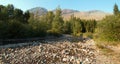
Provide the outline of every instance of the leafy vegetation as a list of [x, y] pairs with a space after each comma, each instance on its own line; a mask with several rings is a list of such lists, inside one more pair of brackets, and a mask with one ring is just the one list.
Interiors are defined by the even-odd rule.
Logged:
[[[101, 21], [99, 22], [97, 27], [98, 27], [96, 30], [98, 38], [98, 40], [108, 42], [119, 42], [120, 40], [119, 35], [120, 37], [120, 13], [118, 8], [116, 4], [115, 3], [114, 10], [114, 15], [108, 16]], [[117, 7], [117, 11], [116, 9]]]
[[20, 38], [27, 37], [27, 28], [28, 30], [27, 25], [28, 21], [27, 21], [29, 18], [29, 14], [31, 14], [27, 11], [23, 13], [23, 11], [19, 9], [15, 9], [14, 6], [9, 4], [9, 5], [6, 6], [0, 5], [0, 37], [1, 39], [14, 38]]
[[[71, 34], [75, 36], [79, 36], [84, 33], [85, 33], [85, 36], [92, 38], [93, 38], [93, 34], [95, 31], [96, 29], [96, 37], [94, 37], [99, 39], [97, 40], [104, 41], [120, 41], [120, 37], [119, 39], [120, 33], [120, 21], [119, 16], [120, 18], [120, 12], [117, 5], [115, 3], [114, 10], [114, 15], [108, 16], [101, 21], [97, 23], [95, 20], [83, 20], [79, 18], [74, 17], [74, 15], [71, 16], [70, 20], [66, 21], [64, 21], [61, 15], [61, 9], [58, 7], [56, 10], [55, 14], [51, 11], [47, 12], [47, 14], [40, 16], [35, 15], [31, 13], [29, 13], [29, 11], [24, 12], [21, 10], [16, 8], [15, 9], [13, 5], [10, 4], [6, 6], [0, 5], [0, 39], [20, 38], [40, 37], [49, 36], [47, 35], [60, 36], [62, 34]], [[97, 26], [97, 30], [96, 28]]]
[[55, 36], [59, 36], [63, 34], [71, 34], [76, 36], [80, 36], [83, 33], [89, 32], [93, 33], [95, 29], [96, 25], [96, 21], [94, 20], [82, 20], [79, 18], [74, 17], [74, 15], [72, 15], [70, 20], [66, 21], [63, 20], [61, 13], [62, 13], [60, 8], [59, 7], [57, 8], [56, 9], [55, 13], [51, 12], [53, 11], [48, 11], [47, 14], [45, 14], [41, 16], [32, 14], [33, 13], [29, 13], [29, 11], [24, 12], [21, 10], [14, 7], [14, 6], [10, 4], [6, 6], [0, 5], [0, 39], [8, 39], [25, 38], [38, 37], [42, 37], [51, 35]]
[[[79, 18], [74, 17], [74, 15], [72, 15], [70, 20], [65, 22], [64, 25], [64, 32], [67, 33], [68, 31], [68, 34], [71, 34], [75, 36], [79, 36], [83, 33], [90, 33], [88, 32], [93, 33], [94, 33], [94, 31], [96, 27], [97, 22], [94, 20], [82, 20]], [[67, 28], [67, 29], [66, 30], [66, 28]]]

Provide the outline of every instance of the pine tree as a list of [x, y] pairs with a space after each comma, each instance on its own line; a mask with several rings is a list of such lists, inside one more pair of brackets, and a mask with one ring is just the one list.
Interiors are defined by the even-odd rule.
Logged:
[[114, 15], [118, 15], [119, 13], [118, 5], [116, 3], [114, 6]]
[[62, 17], [61, 16], [61, 10], [62, 9], [58, 8], [56, 10], [55, 16], [52, 23], [52, 30], [58, 33], [62, 33], [63, 24], [64, 22]]
[[45, 19], [43, 20], [47, 20], [45, 22], [47, 23], [48, 27], [48, 29], [51, 29], [52, 28], [52, 24], [54, 17], [54, 13], [51, 11], [50, 11], [45, 15]]
[[29, 11], [26, 11], [24, 14], [24, 22], [27, 23], [29, 18], [30, 18], [30, 14]]
[[22, 10], [20, 9], [15, 9], [14, 12], [14, 19], [15, 19], [23, 23], [25, 23], [24, 20], [24, 15]]
[[7, 11], [9, 19], [12, 19], [14, 15], [14, 6], [11, 4], [10, 3], [7, 7]]

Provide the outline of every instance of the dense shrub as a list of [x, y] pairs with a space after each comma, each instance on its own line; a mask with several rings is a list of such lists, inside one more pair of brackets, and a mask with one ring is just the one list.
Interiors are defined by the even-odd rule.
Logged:
[[108, 16], [100, 22], [98, 23], [98, 27], [96, 31], [97, 33], [98, 38], [99, 40], [108, 41], [120, 41], [120, 17], [119, 19], [120, 16], [116, 16], [112, 15], [113, 16]]
[[12, 20], [8, 22], [7, 23], [3, 22], [0, 23], [1, 24], [0, 27], [0, 31], [1, 29], [0, 34], [0, 38], [22, 38], [27, 37], [27, 33], [28, 29], [27, 31], [28, 28], [24, 26], [27, 26], [23, 24], [18, 21], [14, 20]]

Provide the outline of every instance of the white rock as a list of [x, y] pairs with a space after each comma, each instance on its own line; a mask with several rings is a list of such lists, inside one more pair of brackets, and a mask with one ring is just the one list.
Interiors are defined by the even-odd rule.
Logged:
[[63, 61], [68, 61], [68, 58], [63, 58]]

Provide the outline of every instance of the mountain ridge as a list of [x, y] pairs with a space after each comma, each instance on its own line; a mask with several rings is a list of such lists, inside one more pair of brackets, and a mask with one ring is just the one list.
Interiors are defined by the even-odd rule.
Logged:
[[37, 15], [39, 15], [40, 16], [45, 14], [49, 11], [45, 8], [41, 7], [34, 7], [36, 8], [32, 8], [28, 10], [29, 12], [34, 14]]
[[[69, 20], [71, 15], [73, 15], [78, 18], [89, 20], [89, 19], [102, 20], [105, 16], [110, 15], [112, 14], [110, 13], [99, 10], [95, 10], [85, 11], [81, 11], [70, 9], [62, 9], [62, 16], [64, 19], [65, 20]], [[46, 8], [40, 7], [34, 7], [36, 8], [32, 8], [27, 11], [31, 11], [29, 12], [39, 16], [46, 14], [48, 11]], [[53, 11], [55, 14], [55, 10], [50, 10]]]

